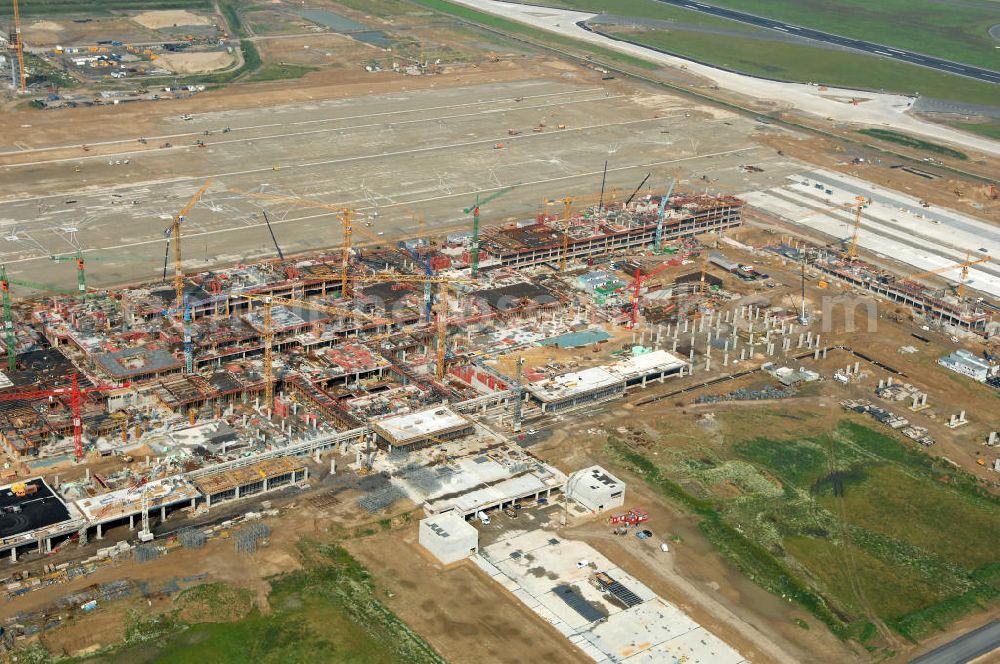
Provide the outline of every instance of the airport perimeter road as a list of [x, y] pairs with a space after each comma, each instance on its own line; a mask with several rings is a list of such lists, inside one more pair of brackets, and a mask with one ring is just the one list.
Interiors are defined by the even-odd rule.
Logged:
[[972, 661], [995, 650], [1000, 644], [1000, 621], [995, 620], [972, 631], [930, 652], [911, 661], [910, 664], [964, 664]]
[[955, 62], [866, 41], [841, 36], [746, 13], [687, 0], [656, 0], [662, 3], [744, 23], [751, 25], [780, 31], [792, 35], [856, 50], [983, 81], [1000, 84], [1000, 72]]

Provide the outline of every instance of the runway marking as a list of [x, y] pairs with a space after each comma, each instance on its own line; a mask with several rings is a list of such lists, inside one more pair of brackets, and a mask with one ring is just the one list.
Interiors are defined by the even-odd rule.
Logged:
[[[704, 158], [723, 156], [764, 149], [763, 146], [749, 146], [730, 150], [689, 156], [675, 159], [609, 168], [608, 173], [645, 168], [656, 167]], [[503, 187], [490, 187], [401, 202], [381, 207], [382, 209], [401, 208], [455, 198], [467, 198], [476, 193], [486, 193], [499, 190]], [[231, 232], [245, 231], [249, 228], [265, 228], [266, 224], [259, 222], [254, 224], [237, 226], [228, 228], [189, 232], [185, 232], [184, 237], [188, 239]], [[593, 177], [602, 174], [602, 169], [593, 171], [520, 183], [520, 187], [534, 186], [586, 177]], [[163, 243], [163, 237], [135, 242], [105, 246], [84, 250], [84, 254], [91, 252], [102, 252]], [[336, 215], [338, 212], [331, 211], [271, 221], [271, 226], [307, 221]], [[10, 265], [48, 259], [49, 255], [45, 255], [9, 260], [4, 263]], [[335, 206], [343, 206], [353, 201], [340, 202], [329, 204]], [[369, 205], [354, 208], [361, 211], [374, 208]], [[386, 238], [386, 242], [391, 243], [393, 238]], [[436, 225], [431, 223], [426, 226]]]
[[[433, 107], [397, 110], [333, 118], [327, 118], [281, 123], [271, 123], [232, 128], [230, 132], [247, 131], [277, 127], [303, 125], [401, 114], [405, 113], [426, 112], [466, 107], [508, 101], [513, 101], [516, 97], [502, 97], [494, 99]], [[21, 154], [27, 152], [40, 152], [78, 148], [80, 144], [75, 143], [59, 146], [48, 146], [36, 148], [25, 147], [18, 151], [0, 151], [0, 156]], [[603, 88], [587, 88], [587, 89], [549, 93], [536, 95], [524, 95], [522, 99], [537, 99], [549, 97], [589, 93], [603, 91]], [[189, 132], [143, 137], [149, 140], [161, 140], [165, 139], [200, 136], [204, 135], [203, 131]], [[135, 143], [137, 139], [119, 139], [108, 141], [85, 143], [89, 146], [96, 146]]]
[[[479, 116], [521, 109], [530, 110], [624, 98], [624, 95], [617, 95], [531, 106], [520, 106], [513, 109], [491, 109], [469, 113], [418, 119], [373, 123], [261, 136], [250, 138], [237, 138], [221, 141], [206, 142], [206, 145], [213, 147], [235, 143], [248, 143], [315, 134], [390, 126], [433, 122]], [[139, 150], [24, 162], [2, 166], [2, 168], [9, 169], [70, 162], [76, 163], [108, 159], [135, 158], [146, 155], [164, 155], [182, 150], [198, 149], [195, 144], [179, 145], [153, 150]], [[195, 136], [203, 134], [190, 134]]]

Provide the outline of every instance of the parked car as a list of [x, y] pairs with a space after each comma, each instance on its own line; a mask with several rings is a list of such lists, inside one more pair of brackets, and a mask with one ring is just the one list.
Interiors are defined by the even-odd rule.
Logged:
[[641, 530], [636, 533], [636, 536], [641, 540], [645, 540], [652, 537], [653, 533], [649, 530]]

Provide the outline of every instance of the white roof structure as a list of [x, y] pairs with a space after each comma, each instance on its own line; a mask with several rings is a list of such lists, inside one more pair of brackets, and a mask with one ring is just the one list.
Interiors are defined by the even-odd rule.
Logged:
[[131, 487], [116, 490], [94, 497], [89, 497], [75, 501], [76, 505], [87, 520], [93, 523], [108, 521], [129, 516], [140, 512], [143, 492], [148, 493], [150, 509], [173, 504], [199, 497], [200, 493], [188, 480], [178, 475], [150, 481], [140, 489]]
[[627, 380], [662, 369], [666, 371], [677, 370], [688, 365], [688, 362], [665, 350], [658, 350], [632, 356], [606, 368], [608, 373]]
[[418, 540], [421, 545], [445, 565], [468, 557], [473, 552], [478, 550], [478, 531], [460, 515], [453, 511], [440, 514], [420, 520]]
[[611, 387], [621, 382], [621, 378], [611, 373], [603, 367], [593, 367], [582, 371], [567, 373], [527, 386], [526, 389], [539, 399], [545, 401], [557, 401], [607, 387]]
[[408, 493], [416, 502], [424, 502], [425, 513], [435, 514], [453, 510], [461, 514], [467, 514], [553, 489], [562, 489], [567, 478], [561, 471], [540, 462], [503, 464], [484, 456], [458, 459], [452, 467], [440, 467], [436, 477], [434, 490], [429, 493], [400, 477]]
[[437, 406], [432, 408], [405, 414], [388, 417], [372, 423], [373, 428], [396, 445], [401, 445], [453, 431], [464, 427], [471, 426], [471, 422], [462, 415], [444, 406]]
[[[485, 572], [596, 662], [604, 663], [650, 664], [662, 662], [687, 662], [691, 664], [744, 664], [748, 661], [736, 650], [588, 544], [582, 541], [553, 537], [553, 530], [537, 529], [514, 534], [484, 547], [472, 560]], [[598, 573], [603, 573], [630, 592], [632, 601], [627, 608], [609, 598], [609, 593], [590, 581]]]

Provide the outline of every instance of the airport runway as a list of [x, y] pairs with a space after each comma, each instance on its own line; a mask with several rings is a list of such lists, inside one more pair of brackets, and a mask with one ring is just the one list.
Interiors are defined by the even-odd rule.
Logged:
[[862, 40], [850, 38], [733, 10], [700, 3], [689, 0], [656, 0], [662, 3], [756, 26], [766, 28], [825, 43], [849, 48], [871, 54], [889, 58], [912, 64], [991, 83], [1000, 84], [1000, 72], [900, 49]]
[[1000, 621], [992, 621], [924, 655], [912, 660], [910, 664], [964, 664], [977, 659], [993, 651], [1000, 646]]

